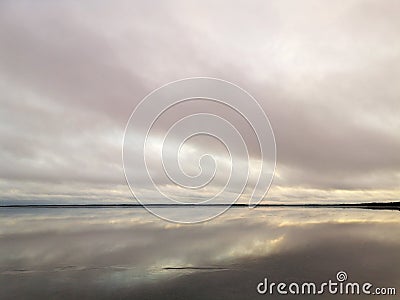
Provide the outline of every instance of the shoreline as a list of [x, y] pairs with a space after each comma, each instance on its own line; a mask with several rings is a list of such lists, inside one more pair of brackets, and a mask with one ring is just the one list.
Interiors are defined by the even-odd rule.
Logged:
[[[346, 204], [342, 203], [334, 204], [259, 204], [254, 208], [275, 207], [287, 207], [310, 208], [351, 208], [374, 209], [383, 209], [400, 210], [400, 202], [380, 202], [382, 203], [373, 202], [371, 203], [352, 203]], [[0, 205], [0, 208], [115, 208], [132, 208], [143, 207], [143, 204], [25, 204], [12, 204], [8, 205]], [[145, 206], [156, 207], [212, 207], [219, 206], [242, 207], [248, 207], [248, 204], [234, 204], [230, 205], [222, 204], [148, 204]]]

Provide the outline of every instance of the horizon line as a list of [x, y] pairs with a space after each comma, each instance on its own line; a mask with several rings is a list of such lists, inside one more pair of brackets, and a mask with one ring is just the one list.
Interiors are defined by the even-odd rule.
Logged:
[[[90, 204], [14, 204], [0, 205], [0, 208], [22, 208], [26, 207], [49, 208], [60, 208], [99, 207], [143, 207], [148, 206], [183, 207], [192, 207], [196, 206], [209, 207], [216, 206], [239, 207], [249, 207], [249, 205], [244, 203], [225, 204], [221, 203], [213, 204], [202, 203], [198, 204], [193, 203], [183, 204], [173, 204], [153, 203], [144, 205], [139, 203], [108, 203], [104, 204], [96, 203]], [[260, 204], [251, 207], [255, 208], [260, 207], [376, 207], [384, 207], [388, 208], [389, 207], [400, 208], [400, 201], [392, 202], [374, 202], [352, 203], [329, 203], [325, 204], [319, 203], [314, 203], [306, 204], [308, 203], [286, 204]]]

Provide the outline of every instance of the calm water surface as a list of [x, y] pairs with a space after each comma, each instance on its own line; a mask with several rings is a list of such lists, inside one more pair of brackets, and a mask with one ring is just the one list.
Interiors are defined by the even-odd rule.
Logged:
[[[314, 281], [318, 283], [336, 278], [336, 272], [343, 270], [348, 274], [348, 280], [362, 283], [367, 281], [381, 287], [395, 287], [400, 294], [400, 212], [354, 209], [308, 208], [259, 208], [251, 210], [244, 208], [233, 208], [223, 215], [209, 222], [192, 225], [179, 225], [160, 220], [141, 208], [1, 208], [0, 213], [0, 299], [222, 299], [294, 299], [311, 298], [308, 296], [258, 295], [256, 285], [266, 277], [271, 281], [296, 282]], [[396, 299], [400, 296], [353, 296], [324, 294], [318, 298], [327, 299]], [[182, 208], [189, 214], [196, 213], [195, 208]]]

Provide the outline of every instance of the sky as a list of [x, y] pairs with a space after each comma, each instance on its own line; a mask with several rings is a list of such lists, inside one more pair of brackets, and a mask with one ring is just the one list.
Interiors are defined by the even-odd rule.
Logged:
[[[121, 153], [124, 130], [132, 111], [145, 96], [166, 83], [184, 78], [202, 76], [220, 78], [236, 84], [254, 96], [267, 114], [275, 135], [277, 151], [276, 172], [271, 188], [262, 203], [283, 203], [390, 201], [400, 200], [400, 25], [398, 1], [310, 1], [153, 1], [17, 1], [3, 0], [0, 4], [0, 197], [1, 203], [134, 203], [123, 172]], [[187, 145], [187, 157], [197, 156], [210, 148], [216, 156], [224, 156], [224, 149], [213, 141], [200, 139]], [[181, 118], [189, 113], [207, 110], [227, 115], [232, 114], [205, 102], [170, 112], [169, 117]], [[166, 182], [162, 187], [185, 198], [195, 197], [192, 190], [184, 191]], [[249, 140], [250, 156], [256, 158], [253, 141]], [[189, 169], [197, 163], [189, 159], [183, 163]], [[214, 189], [206, 189], [195, 196], [212, 194]], [[143, 186], [143, 193], [151, 196], [151, 188]]]

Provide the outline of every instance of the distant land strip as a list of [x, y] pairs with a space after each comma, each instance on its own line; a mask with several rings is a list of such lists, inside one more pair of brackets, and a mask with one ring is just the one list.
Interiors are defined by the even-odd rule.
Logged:
[[[383, 209], [400, 210], [400, 202], [373, 202], [369, 203], [355, 203], [323, 204], [259, 204], [255, 207], [288, 207], [311, 208], [352, 208], [375, 209]], [[0, 205], [0, 208], [100, 208], [127, 207], [125, 208], [134, 207], [142, 207], [142, 204], [25, 204], [12, 204], [8, 205]], [[234, 204], [230, 205], [224, 204], [155, 204], [146, 204], [145, 207], [209, 207], [220, 206], [243, 207], [248, 207], [248, 204]]]

